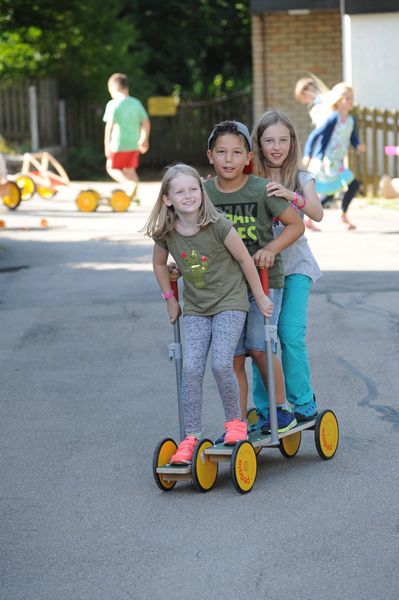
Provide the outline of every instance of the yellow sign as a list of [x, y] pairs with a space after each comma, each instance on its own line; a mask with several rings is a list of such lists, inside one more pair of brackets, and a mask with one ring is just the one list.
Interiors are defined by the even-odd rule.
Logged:
[[150, 116], [175, 116], [177, 112], [178, 99], [173, 96], [159, 96], [155, 97], [149, 97], [147, 107], [148, 105], [148, 112]]

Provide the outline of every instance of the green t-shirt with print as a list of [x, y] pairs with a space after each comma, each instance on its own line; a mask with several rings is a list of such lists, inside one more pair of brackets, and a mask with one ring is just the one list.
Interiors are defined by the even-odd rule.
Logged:
[[[250, 174], [247, 181], [243, 187], [235, 192], [222, 192], [216, 187], [215, 179], [205, 181], [204, 186], [211, 201], [234, 225], [252, 257], [260, 249], [273, 241], [273, 218], [277, 218], [288, 206], [286, 200], [267, 195], [266, 188], [267, 180]], [[284, 266], [282, 256], [278, 254], [273, 265], [269, 270], [269, 288], [284, 288]]]
[[249, 311], [249, 306], [246, 282], [239, 263], [235, 260], [225, 246], [224, 241], [232, 226], [231, 222], [222, 215], [217, 221], [200, 230], [197, 234], [190, 236], [184, 236], [173, 230], [156, 243], [168, 251], [174, 259], [183, 277], [184, 282], [183, 299], [183, 313], [188, 315], [205, 316], [210, 316], [226, 310], [236, 310]]
[[138, 142], [140, 135], [142, 122], [149, 117], [143, 105], [138, 99], [131, 96], [123, 98], [112, 99], [107, 104], [103, 119], [104, 122], [113, 121], [114, 125], [112, 132], [110, 146], [112, 152], [135, 151], [138, 149]]

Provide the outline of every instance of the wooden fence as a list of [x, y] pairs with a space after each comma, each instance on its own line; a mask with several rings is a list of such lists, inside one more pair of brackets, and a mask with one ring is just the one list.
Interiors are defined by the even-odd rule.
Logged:
[[42, 79], [31, 83], [25, 80], [18, 82], [10, 86], [0, 88], [0, 133], [9, 145], [23, 146], [28, 150], [31, 146], [31, 129], [32, 121], [29, 88], [34, 86], [35, 90], [37, 109], [36, 115], [40, 146], [53, 146], [59, 144], [60, 135], [58, 105], [58, 89], [57, 82], [52, 79]]
[[376, 196], [378, 192], [379, 181], [382, 175], [386, 174], [392, 177], [399, 177], [399, 157], [385, 155], [384, 146], [399, 146], [399, 111], [392, 111], [361, 107], [356, 107], [354, 112], [357, 122], [360, 141], [366, 145], [366, 153], [359, 155], [351, 150], [349, 157], [349, 164], [356, 174], [357, 178], [362, 182], [364, 193]]
[[[150, 151], [141, 157], [140, 163], [142, 167], [158, 168], [177, 161], [183, 161], [198, 165], [206, 164], [206, 140], [215, 123], [225, 119], [238, 119], [250, 124], [252, 120], [252, 97], [249, 90], [218, 99], [194, 102], [181, 102], [176, 116], [162, 117], [151, 117]], [[72, 99], [66, 101], [66, 116], [67, 142], [69, 146], [98, 145], [103, 145], [104, 125], [102, 119], [105, 107], [92, 104], [86, 104]]]
[[[252, 95], [250, 89], [218, 99], [195, 102], [181, 102], [175, 117], [151, 117], [152, 129], [150, 141], [150, 151], [141, 158], [141, 167], [159, 168], [177, 161], [184, 161], [198, 166], [206, 164], [206, 140], [214, 124], [225, 119], [238, 119], [252, 126]], [[70, 98], [65, 100], [60, 111], [57, 83], [49, 78], [34, 82], [37, 100], [37, 120], [40, 147], [58, 146], [77, 147], [91, 146], [102, 151], [104, 126], [102, 121], [104, 106]], [[361, 141], [367, 145], [366, 153], [360, 156], [350, 152], [349, 164], [363, 184], [363, 190], [376, 196], [380, 177], [385, 173], [393, 177], [399, 177], [399, 157], [384, 156], [384, 145], [399, 145], [399, 112], [358, 107], [355, 110]], [[31, 137], [31, 115], [29, 97], [30, 82], [23, 81], [6, 88], [0, 88], [0, 133], [10, 146], [15, 145], [29, 150]]]
[[152, 129], [150, 143], [150, 152], [142, 157], [142, 166], [163, 166], [174, 162], [181, 161], [197, 165], [203, 165], [208, 164], [206, 153], [207, 148], [206, 144], [208, 136], [216, 123], [226, 119], [234, 119], [242, 121], [250, 126], [252, 122], [252, 96], [248, 90], [218, 99], [194, 102], [181, 102], [176, 117], [151, 117]]

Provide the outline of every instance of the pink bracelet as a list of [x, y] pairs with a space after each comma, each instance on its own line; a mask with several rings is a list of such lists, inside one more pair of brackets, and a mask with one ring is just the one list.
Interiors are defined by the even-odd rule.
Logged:
[[[306, 206], [306, 202], [307, 203], [305, 198], [297, 193], [298, 192], [294, 192], [295, 199], [292, 202], [292, 204], [301, 210]], [[300, 207], [298, 204], [300, 199], [302, 203]]]
[[171, 298], [175, 295], [173, 291], [171, 291], [169, 292], [164, 293], [162, 292], [161, 294], [164, 300], [166, 301]]

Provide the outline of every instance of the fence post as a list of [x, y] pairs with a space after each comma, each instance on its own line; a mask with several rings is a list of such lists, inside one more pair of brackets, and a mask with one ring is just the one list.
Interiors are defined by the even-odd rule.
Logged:
[[60, 99], [58, 105], [59, 124], [60, 130], [60, 141], [61, 147], [65, 148], [67, 145], [67, 136], [66, 119], [66, 115], [65, 100]]
[[38, 151], [39, 147], [39, 133], [38, 122], [37, 101], [36, 86], [32, 85], [29, 88], [29, 106], [30, 124], [31, 142], [31, 146], [33, 152]]

